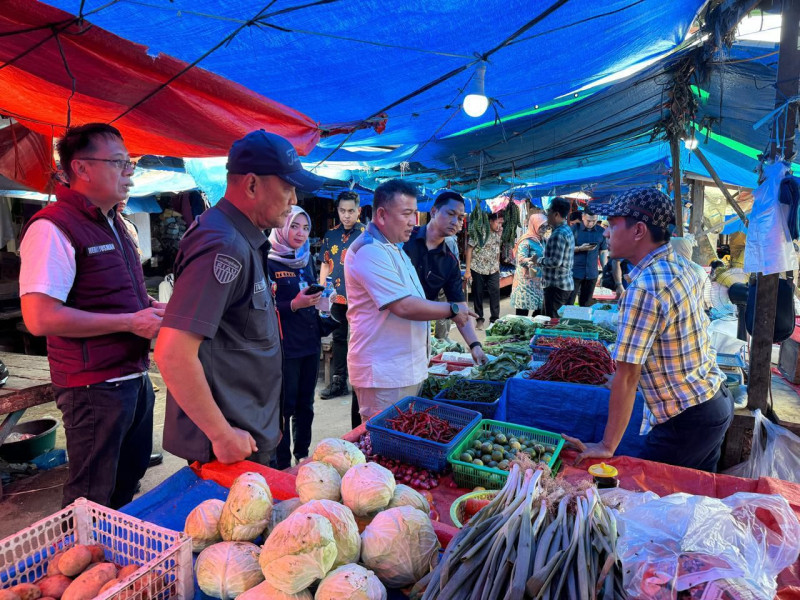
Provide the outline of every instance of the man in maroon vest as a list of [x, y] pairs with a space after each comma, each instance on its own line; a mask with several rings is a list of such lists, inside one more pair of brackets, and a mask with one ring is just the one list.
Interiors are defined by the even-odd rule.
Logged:
[[131, 162], [119, 131], [108, 125], [95, 123], [69, 129], [57, 146], [60, 162], [70, 184], [56, 188], [57, 201], [35, 214], [22, 231], [20, 291], [24, 322], [33, 335], [47, 336], [48, 357], [56, 402], [63, 415], [69, 459], [69, 476], [63, 491], [64, 506], [81, 496], [115, 509], [131, 501], [138, 483], [147, 468], [152, 447], [154, 393], [148, 375], [150, 341], [158, 332], [165, 307], [147, 295], [137, 249], [114, 207], [128, 195], [135, 165]]

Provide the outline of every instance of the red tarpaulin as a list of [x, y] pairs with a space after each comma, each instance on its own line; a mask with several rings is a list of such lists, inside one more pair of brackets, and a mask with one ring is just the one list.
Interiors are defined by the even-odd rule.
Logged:
[[[33, 0], [5, 0], [0, 18], [0, 113], [16, 119], [26, 127], [47, 137], [61, 136], [67, 123], [68, 103], [74, 80], [75, 92], [70, 102], [72, 125], [93, 122], [111, 123], [121, 131], [130, 152], [135, 155], [151, 154], [184, 157], [222, 156], [226, 154], [232, 142], [253, 130], [261, 128], [287, 137], [303, 156], [315, 147], [320, 137], [320, 127], [309, 117], [200, 68], [192, 68], [126, 115], [116, 119], [187, 67], [186, 63], [167, 56], [148, 57], [145, 47], [120, 38], [60, 10]], [[42, 191], [41, 173], [35, 176], [26, 169], [27, 176], [16, 180]], [[8, 165], [2, 164], [3, 174], [8, 175]], [[49, 167], [49, 156], [42, 168]]]
[[51, 191], [52, 180], [50, 176], [52, 171], [53, 143], [52, 137], [34, 132], [17, 123], [11, 123], [5, 127], [0, 127], [0, 174], [11, 180], [18, 182], [33, 190], [44, 192]]

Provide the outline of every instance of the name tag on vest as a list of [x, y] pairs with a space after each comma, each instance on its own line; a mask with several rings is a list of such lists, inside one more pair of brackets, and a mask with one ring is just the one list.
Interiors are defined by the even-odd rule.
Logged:
[[103, 244], [105, 245], [92, 246], [87, 248], [87, 254], [90, 256], [108, 252], [112, 252], [116, 249], [114, 244]]

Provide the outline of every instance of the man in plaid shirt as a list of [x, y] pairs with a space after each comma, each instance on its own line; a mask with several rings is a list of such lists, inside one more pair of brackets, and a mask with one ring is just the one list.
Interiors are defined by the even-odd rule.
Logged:
[[539, 259], [538, 263], [542, 268], [542, 285], [544, 289], [544, 310], [546, 317], [557, 318], [559, 309], [568, 302], [574, 288], [573, 271], [575, 247], [575, 239], [567, 220], [570, 208], [569, 201], [560, 197], [553, 199], [547, 212], [548, 223], [551, 227], [552, 231], [545, 248], [544, 256]]
[[611, 457], [619, 444], [631, 417], [637, 386], [641, 388], [646, 405], [641, 433], [646, 434], [644, 459], [715, 472], [725, 434], [733, 418], [733, 401], [720, 370], [707, 331], [709, 321], [703, 309], [703, 280], [684, 258], [676, 254], [668, 242], [674, 219], [672, 200], [660, 191], [650, 188], [635, 188], [624, 193], [607, 205], [593, 205], [594, 212], [608, 216], [610, 225], [606, 232], [611, 258], [627, 258], [635, 267], [630, 271], [631, 283], [620, 298], [620, 318], [617, 343], [611, 356], [617, 361], [617, 370], [611, 385], [608, 420], [602, 442], [589, 443], [563, 436], [581, 452], [577, 459]]

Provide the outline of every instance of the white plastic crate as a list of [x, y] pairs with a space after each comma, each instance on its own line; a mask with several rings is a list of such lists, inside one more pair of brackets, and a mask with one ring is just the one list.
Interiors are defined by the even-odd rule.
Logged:
[[106, 560], [120, 566], [138, 564], [141, 568], [134, 575], [99, 595], [97, 599], [144, 600], [192, 600], [194, 593], [191, 538], [183, 533], [169, 530], [80, 498], [63, 510], [37, 522], [23, 530], [0, 541], [0, 589], [23, 583], [34, 583], [45, 576], [50, 558], [55, 554], [76, 544], [98, 544], [104, 547]]

